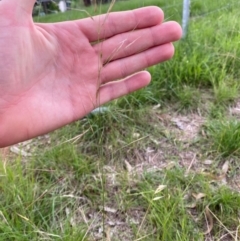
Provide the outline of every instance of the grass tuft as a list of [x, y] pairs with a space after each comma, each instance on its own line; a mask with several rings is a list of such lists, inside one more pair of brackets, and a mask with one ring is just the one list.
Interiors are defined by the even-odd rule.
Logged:
[[207, 135], [211, 144], [212, 144], [212, 148], [223, 156], [229, 156], [233, 155], [238, 156], [240, 155], [240, 124], [238, 120], [234, 119], [231, 119], [227, 120], [218, 120], [210, 121], [206, 126]]

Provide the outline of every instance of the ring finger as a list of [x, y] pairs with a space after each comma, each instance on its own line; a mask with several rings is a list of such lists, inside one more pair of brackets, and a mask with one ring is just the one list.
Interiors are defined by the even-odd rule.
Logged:
[[127, 77], [127, 76], [131, 75], [148, 67], [167, 60], [171, 58], [173, 56], [174, 52], [174, 48], [172, 44], [171, 43], [167, 43], [156, 47], [154, 47], [145, 51], [125, 58], [113, 61], [104, 66], [101, 73], [101, 82], [102, 84]]

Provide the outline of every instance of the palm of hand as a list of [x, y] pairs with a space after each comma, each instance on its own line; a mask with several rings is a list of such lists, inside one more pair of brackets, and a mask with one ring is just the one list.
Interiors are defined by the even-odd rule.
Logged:
[[[4, 62], [0, 63], [0, 117], [0, 145], [7, 145], [43, 134], [83, 117], [99, 105], [143, 87], [149, 83], [150, 77], [147, 72], [141, 72], [125, 79], [124, 78], [144, 68], [170, 58], [173, 53], [173, 48], [170, 42], [178, 39], [182, 33], [177, 23], [170, 23], [165, 27], [160, 24], [163, 17], [162, 12], [155, 8], [142, 9], [126, 13], [118, 13], [93, 19], [86, 19], [77, 21], [53, 24], [34, 24], [29, 13], [22, 12], [20, 19], [9, 14], [7, 2], [0, 6], [0, 55]], [[155, 40], [153, 28], [161, 30], [165, 37], [159, 37], [159, 34], [155, 33], [157, 40]], [[91, 44], [93, 42], [107, 38], [101, 43]], [[111, 82], [122, 77], [123, 81]], [[14, 140], [7, 137], [14, 133]], [[2, 128], [7, 122], [10, 128]], [[122, 23], [117, 20], [122, 17]], [[11, 3], [15, 0], [7, 0]], [[30, 0], [21, 0], [26, 2]], [[135, 29], [140, 31], [131, 31]]]
[[[2, 87], [1, 92], [1, 102], [2, 106], [14, 104], [18, 111], [27, 115], [27, 112], [31, 112], [31, 118], [35, 119], [34, 124], [38, 120], [42, 122], [48, 121], [51, 116], [58, 119], [60, 126], [82, 117], [91, 111], [97, 104], [97, 91], [99, 87], [98, 79], [99, 72], [101, 65], [98, 55], [88, 40], [74, 25], [70, 32], [60, 25], [36, 25], [29, 27], [14, 26], [4, 33], [10, 37], [4, 39], [3, 54], [3, 59], [8, 60], [8, 64], [3, 64], [2, 69], [1, 83]], [[12, 71], [20, 69], [13, 74]], [[12, 46], [15, 46], [13, 51], [11, 51]], [[19, 29], [16, 33], [15, 28]], [[6, 49], [6, 42], [8, 44]]]

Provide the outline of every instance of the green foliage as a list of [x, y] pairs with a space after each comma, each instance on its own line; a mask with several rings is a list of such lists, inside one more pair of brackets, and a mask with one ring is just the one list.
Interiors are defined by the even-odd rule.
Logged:
[[226, 119], [224, 120], [217, 120], [209, 121], [206, 125], [206, 129], [209, 140], [212, 145], [213, 149], [221, 154], [221, 155], [226, 156], [235, 155], [239, 157], [240, 155], [240, 125], [239, 121], [235, 119], [231, 119], [227, 120]]
[[[153, 238], [147, 240], [196, 240], [204, 240], [204, 228], [201, 224], [201, 222], [193, 222], [193, 217], [195, 212], [199, 212], [199, 219], [205, 220], [204, 214], [207, 206], [211, 211], [211, 212], [223, 222], [223, 225], [230, 226], [238, 223], [238, 206], [240, 203], [240, 197], [237, 192], [234, 192], [225, 187], [218, 188], [214, 188], [209, 184], [209, 180], [202, 175], [186, 175], [181, 169], [175, 168], [174, 169], [153, 174], [151, 173], [145, 173], [144, 178], [139, 184], [139, 187], [142, 195], [147, 202], [147, 209], [149, 213], [148, 220], [153, 226], [157, 227], [157, 232], [149, 237]], [[195, 201], [194, 197], [197, 193], [205, 194], [204, 198]], [[218, 225], [214, 225], [213, 232], [219, 235], [221, 229]]]
[[215, 98], [216, 103], [224, 105], [234, 101], [235, 100], [239, 97], [239, 90], [238, 83], [231, 83], [231, 81], [229, 80], [224, 80], [217, 83], [218, 84], [213, 83], [213, 87]]

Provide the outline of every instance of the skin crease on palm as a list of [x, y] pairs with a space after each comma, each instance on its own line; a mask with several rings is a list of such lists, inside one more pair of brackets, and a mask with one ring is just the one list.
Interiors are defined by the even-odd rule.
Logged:
[[149, 7], [123, 12], [112, 13], [75, 21], [71, 21], [52, 24], [44, 24], [34, 23], [32, 19], [32, 10], [35, 0], [1, 0], [0, 5], [0, 147], [4, 147], [47, 133], [79, 119], [85, 116], [98, 106], [144, 87], [149, 84], [151, 78], [149, 73], [142, 70], [149, 66], [168, 60], [173, 56], [174, 50], [172, 43], [181, 37], [181, 28], [177, 22], [164, 22], [163, 12], [158, 7]]

